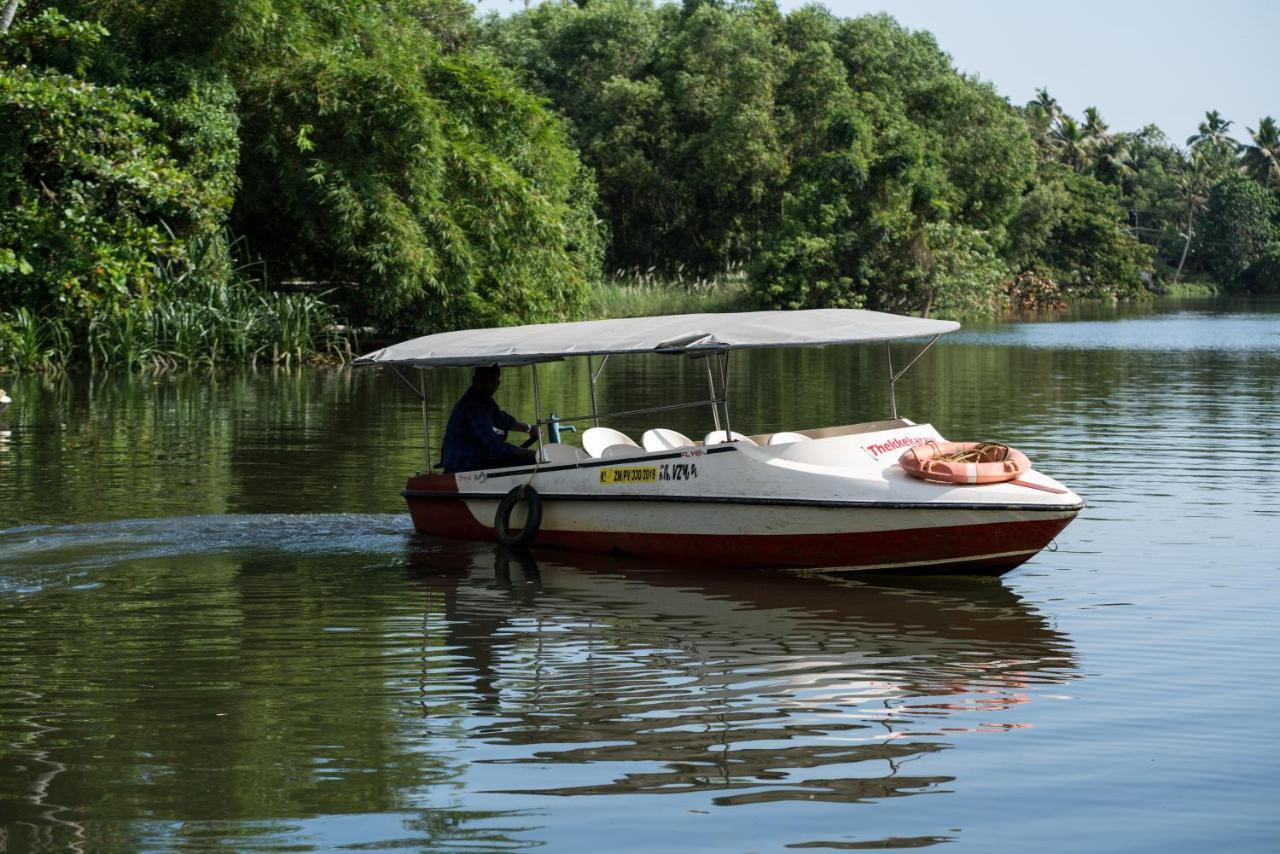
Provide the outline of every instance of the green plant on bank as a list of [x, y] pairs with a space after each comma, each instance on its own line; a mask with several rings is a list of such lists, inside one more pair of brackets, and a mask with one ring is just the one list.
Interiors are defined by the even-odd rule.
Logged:
[[740, 266], [713, 277], [687, 276], [682, 266], [668, 275], [662, 275], [653, 267], [647, 269], [618, 270], [612, 277], [600, 280], [588, 294], [585, 317], [591, 319], [737, 311], [748, 309], [755, 303], [748, 278]]
[[0, 366], [8, 365], [20, 370], [61, 371], [71, 362], [74, 349], [72, 335], [64, 322], [57, 318], [41, 318], [25, 307], [21, 307], [8, 316], [0, 315]]

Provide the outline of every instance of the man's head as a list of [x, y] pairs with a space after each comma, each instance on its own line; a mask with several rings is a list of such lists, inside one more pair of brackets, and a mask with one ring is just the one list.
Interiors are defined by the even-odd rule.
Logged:
[[476, 367], [473, 371], [472, 386], [491, 395], [497, 390], [501, 383], [501, 372], [497, 365]]

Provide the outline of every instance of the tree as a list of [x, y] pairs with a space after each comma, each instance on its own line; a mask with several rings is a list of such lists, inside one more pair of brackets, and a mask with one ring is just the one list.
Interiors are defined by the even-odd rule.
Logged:
[[1208, 199], [1209, 192], [1216, 181], [1216, 171], [1210, 158], [1200, 150], [1193, 149], [1178, 172], [1176, 180], [1184, 205], [1186, 221], [1183, 231], [1184, 243], [1173, 281], [1178, 282], [1187, 259], [1188, 253], [1195, 235], [1194, 227], [1195, 217], [1204, 207]]
[[1052, 141], [1060, 161], [1078, 171], [1082, 171], [1089, 165], [1091, 157], [1089, 139], [1073, 118], [1063, 115], [1052, 134]]
[[1062, 117], [1063, 113], [1056, 99], [1050, 95], [1046, 86], [1036, 90], [1036, 98], [1028, 105], [1039, 109], [1047, 118], [1050, 124], [1056, 123]]
[[1200, 237], [1202, 261], [1215, 278], [1227, 287], [1240, 288], [1246, 286], [1245, 273], [1256, 263], [1280, 240], [1276, 222], [1280, 215], [1280, 204], [1272, 193], [1245, 176], [1236, 175], [1217, 183], [1209, 193], [1204, 211], [1202, 232]]
[[1257, 130], [1248, 127], [1252, 145], [1241, 145], [1243, 164], [1247, 172], [1264, 187], [1280, 186], [1280, 130], [1272, 117], [1268, 116], [1261, 119]]
[[1056, 161], [1041, 161], [1034, 181], [1010, 227], [1010, 239], [1007, 256], [1014, 271], [1043, 275], [1061, 284], [1065, 290], [1082, 296], [1131, 295], [1140, 290], [1140, 272], [1150, 266], [1150, 250], [1139, 243], [1128, 230], [1119, 190]]
[[558, 319], [578, 312], [590, 280], [599, 274], [602, 239], [595, 216], [595, 184], [571, 145], [564, 123], [488, 53], [470, 49], [471, 24], [459, 22], [457, 0], [395, 0], [349, 3], [332, 0], [257, 0], [247, 3], [203, 3], [198, 0], [62, 0], [84, 17], [103, 20], [120, 45], [109, 66], [116, 74], [163, 79], [174, 66], [222, 75], [234, 89], [239, 120], [240, 186], [229, 222], [264, 260], [272, 277], [329, 281], [351, 321], [397, 331]]
[[185, 258], [187, 239], [216, 233], [225, 221], [234, 188], [236, 126], [228, 92], [214, 85], [174, 86], [171, 97], [135, 87], [97, 85], [84, 75], [109, 50], [106, 29], [95, 23], [71, 20], [52, 9], [17, 24], [5, 37], [0, 55], [0, 308], [24, 307], [70, 323], [81, 333], [93, 317], [128, 310], [159, 295], [158, 266]]
[[1090, 106], [1085, 109], [1085, 119], [1080, 129], [1091, 145], [1096, 146], [1106, 141], [1110, 137], [1108, 126], [1102, 119], [1100, 113], [1096, 107]]
[[1234, 149], [1236, 142], [1228, 133], [1233, 122], [1224, 119], [1216, 109], [1205, 113], [1205, 120], [1199, 124], [1197, 133], [1187, 138], [1187, 145], [1192, 148], [1223, 148]]
[[0, 34], [8, 32], [14, 20], [20, 0], [7, 0], [4, 6], [0, 11]]

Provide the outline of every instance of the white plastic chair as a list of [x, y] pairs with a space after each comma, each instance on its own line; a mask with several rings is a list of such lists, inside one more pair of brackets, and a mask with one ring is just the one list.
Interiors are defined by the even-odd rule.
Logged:
[[577, 462], [588, 458], [587, 454], [575, 446], [559, 443], [548, 443], [542, 447], [540, 454], [540, 461], [544, 463], [561, 464]]
[[704, 445], [720, 444], [730, 442], [746, 442], [754, 444], [753, 440], [735, 431], [730, 431], [726, 436], [726, 431], [719, 430], [708, 433], [704, 440]]
[[802, 441], [811, 441], [811, 437], [801, 433], [784, 431], [773, 434], [769, 439], [767, 445], [776, 445], [789, 444]]
[[664, 428], [653, 428], [645, 432], [642, 436], [642, 445], [646, 451], [658, 451], [675, 449], [695, 446], [693, 440], [676, 431]]
[[582, 442], [583, 448], [591, 457], [598, 458], [603, 456], [605, 450], [612, 446], [622, 445], [639, 448], [636, 442], [618, 430], [605, 427], [593, 427], [586, 430], [582, 435]]

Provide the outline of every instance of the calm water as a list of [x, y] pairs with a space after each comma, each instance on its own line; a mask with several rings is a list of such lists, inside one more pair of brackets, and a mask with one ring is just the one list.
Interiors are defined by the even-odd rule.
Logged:
[[[1280, 608], [1280, 307], [1213, 304], [966, 329], [920, 361], [898, 391], [899, 410], [954, 437], [1008, 439], [1091, 503], [1048, 552], [1003, 579], [916, 580], [909, 584], [688, 570], [535, 550], [530, 558], [414, 537], [397, 492], [422, 459], [420, 409], [394, 377], [364, 370], [58, 380], [3, 377], [15, 400], [0, 447], [0, 851], [378, 851], [907, 849], [1041, 851], [1280, 851], [1277, 612]], [[735, 429], [751, 432], [880, 418], [887, 409], [882, 348], [754, 354], [734, 364]], [[697, 366], [657, 357], [610, 363], [601, 405], [615, 409], [701, 389]], [[558, 365], [542, 374], [544, 391], [561, 415], [588, 410], [579, 365]], [[521, 414], [531, 411], [527, 372], [509, 372], [499, 398]], [[432, 430], [466, 378], [437, 371]], [[694, 434], [709, 427], [689, 411], [662, 424]]]

